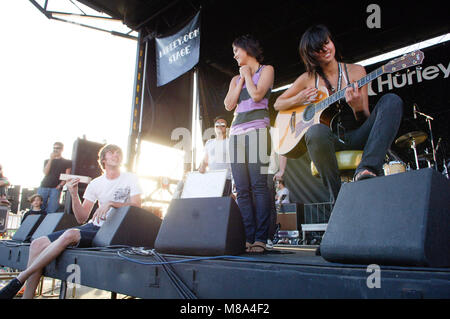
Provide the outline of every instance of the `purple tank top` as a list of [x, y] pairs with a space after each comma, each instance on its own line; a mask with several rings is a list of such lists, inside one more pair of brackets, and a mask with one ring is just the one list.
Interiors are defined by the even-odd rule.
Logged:
[[[236, 135], [243, 134], [256, 129], [266, 128], [270, 126], [270, 123], [268, 107], [268, 103], [271, 91], [270, 88], [262, 100], [256, 103], [251, 97], [248, 92], [245, 84], [244, 83], [234, 115], [234, 118], [230, 130], [230, 135]], [[254, 84], [256, 85], [259, 81], [262, 70], [265, 66], [261, 66], [255, 73], [252, 78]], [[237, 80], [237, 84], [240, 80], [240, 76]]]

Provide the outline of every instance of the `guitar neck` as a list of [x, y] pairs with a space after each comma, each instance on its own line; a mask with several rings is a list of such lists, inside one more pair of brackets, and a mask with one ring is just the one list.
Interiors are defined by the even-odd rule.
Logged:
[[[325, 109], [330, 105], [340, 100], [345, 98], [345, 92], [348, 86], [333, 94], [320, 102], [316, 104], [315, 109], [316, 107], [316, 111], [320, 111]], [[364, 77], [357, 81], [358, 85], [359, 89], [360, 88], [382, 75], [384, 72], [383, 67], [380, 67], [368, 74]]]

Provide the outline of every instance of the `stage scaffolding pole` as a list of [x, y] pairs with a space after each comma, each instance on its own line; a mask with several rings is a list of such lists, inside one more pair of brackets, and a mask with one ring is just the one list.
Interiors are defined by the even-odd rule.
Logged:
[[137, 166], [137, 162], [139, 154], [141, 138], [143, 109], [144, 95], [146, 72], [146, 63], [147, 57], [148, 41], [143, 41], [141, 31], [139, 33], [136, 58], [136, 62], [134, 86], [134, 90], [132, 104], [132, 110], [127, 155], [127, 159], [126, 168], [131, 172], [135, 170]]
[[198, 69], [195, 67], [192, 73], [192, 122], [191, 145], [191, 150], [192, 148], [191, 157], [191, 171], [194, 171], [197, 167], [197, 163], [196, 156], [197, 158], [197, 153], [196, 140], [197, 142], [199, 131], [198, 133], [199, 110], [199, 101], [198, 78]]

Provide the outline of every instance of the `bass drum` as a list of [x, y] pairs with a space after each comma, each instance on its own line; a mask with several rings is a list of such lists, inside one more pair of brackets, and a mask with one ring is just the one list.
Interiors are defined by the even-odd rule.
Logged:
[[391, 161], [391, 162], [384, 164], [383, 167], [384, 173], [386, 176], [389, 175], [405, 172], [406, 172], [406, 164], [402, 162], [398, 161]]

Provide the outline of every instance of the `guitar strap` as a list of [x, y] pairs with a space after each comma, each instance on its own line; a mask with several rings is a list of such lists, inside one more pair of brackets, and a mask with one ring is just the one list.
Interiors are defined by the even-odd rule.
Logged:
[[[345, 130], [344, 125], [343, 127], [341, 117], [342, 105], [337, 101], [337, 112], [336, 116], [332, 119], [331, 126], [332, 131], [335, 132], [338, 138], [342, 142], [344, 142], [344, 138]], [[323, 78], [327, 88], [332, 94], [341, 90], [341, 86], [342, 78], [343, 73], [341, 63], [338, 63], [338, 76], [337, 89], [334, 89], [324, 73], [320, 71], [315, 73], [315, 82], [316, 90], [318, 87], [319, 79], [317, 75], [321, 76]], [[346, 65], [344, 63], [344, 67], [346, 72], [346, 80], [348, 83], [348, 74]], [[333, 124], [336, 123], [336, 125]]]
[[[341, 113], [342, 113], [343, 106], [339, 100], [337, 103], [337, 108], [338, 112], [335, 118], [337, 122], [336, 127], [336, 134], [340, 142], [345, 143], [344, 138], [345, 132], [345, 128], [342, 123]], [[341, 90], [341, 85], [343, 72], [342, 70], [341, 63], [338, 63], [338, 69], [339, 73], [337, 87], [337, 92]], [[344, 67], [346, 72], [346, 82], [348, 82], [348, 75], [346, 66], [344, 63]]]

